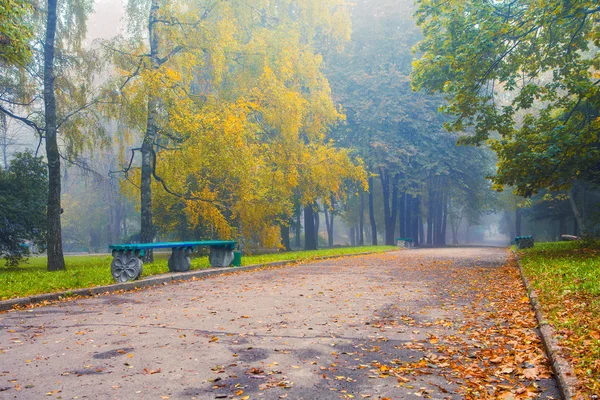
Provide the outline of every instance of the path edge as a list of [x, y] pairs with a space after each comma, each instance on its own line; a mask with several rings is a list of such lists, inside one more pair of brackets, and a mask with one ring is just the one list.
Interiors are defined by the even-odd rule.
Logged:
[[153, 275], [143, 279], [129, 282], [98, 286], [89, 288], [84, 288], [29, 296], [0, 301], [0, 312], [9, 311], [13, 309], [46, 302], [51, 302], [73, 298], [89, 297], [123, 291], [129, 291], [191, 280], [202, 279], [209, 277], [273, 267], [282, 267], [295, 264], [338, 258], [369, 255], [374, 254], [382, 254], [395, 251], [400, 251], [397, 249], [392, 249], [381, 252], [366, 252], [328, 256], [322, 256], [313, 258], [306, 260], [292, 260], [280, 261], [236, 267], [218, 268], [214, 268], [175, 273], [166, 273], [157, 275]]
[[533, 289], [523, 271], [519, 255], [515, 250], [511, 250], [519, 269], [520, 275], [528, 294], [529, 299], [537, 320], [543, 344], [547, 355], [550, 360], [553, 371], [557, 379], [560, 393], [564, 400], [580, 399], [576, 397], [578, 381], [571, 365], [561, 354], [562, 347], [557, 342], [555, 329], [548, 322], [544, 316], [538, 298], [537, 292]]

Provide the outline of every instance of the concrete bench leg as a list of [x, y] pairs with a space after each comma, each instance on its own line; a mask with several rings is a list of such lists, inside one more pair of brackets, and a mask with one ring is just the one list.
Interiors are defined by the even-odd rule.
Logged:
[[191, 263], [190, 256], [192, 252], [192, 248], [173, 248], [172, 253], [168, 260], [169, 271], [174, 272], [182, 272], [189, 271]]
[[233, 249], [228, 248], [224, 247], [210, 246], [209, 260], [211, 267], [227, 267], [231, 265], [233, 261], [234, 257]]
[[120, 283], [138, 279], [142, 273], [143, 263], [139, 256], [139, 250], [137, 251], [113, 251], [113, 260], [111, 264], [111, 273], [116, 282], [120, 282]]

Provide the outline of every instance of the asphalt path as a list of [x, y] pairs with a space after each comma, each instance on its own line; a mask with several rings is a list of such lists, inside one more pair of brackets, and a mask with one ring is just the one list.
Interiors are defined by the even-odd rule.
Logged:
[[[534, 317], [522, 299], [525, 293], [507, 262], [507, 250], [496, 248], [446, 248], [413, 250], [343, 258], [233, 274], [134, 291], [68, 301], [30, 309], [0, 313], [0, 399], [216, 399], [313, 399], [368, 398], [372, 399], [435, 398], [439, 399], [482, 398], [560, 398], [537, 336]], [[514, 309], [505, 296], [515, 297], [519, 310]], [[519, 323], [513, 332], [513, 317]]]

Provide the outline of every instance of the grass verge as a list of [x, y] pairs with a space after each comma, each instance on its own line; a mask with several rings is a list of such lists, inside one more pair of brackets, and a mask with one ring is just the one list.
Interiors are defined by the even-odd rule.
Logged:
[[[46, 267], [46, 257], [34, 257], [17, 267], [10, 267], [0, 264], [0, 300], [4, 300], [38, 294], [55, 292], [81, 288], [86, 288], [114, 283], [110, 272], [111, 256], [103, 255], [85, 255], [81, 256], [65, 256], [66, 271], [47, 272]], [[318, 257], [354, 254], [364, 252], [384, 252], [396, 248], [392, 246], [362, 246], [316, 250], [312, 251], [300, 251], [246, 256], [242, 258], [243, 265], [261, 264], [278, 261], [307, 261]], [[169, 254], [158, 252], [155, 256], [155, 262], [143, 265], [143, 277], [169, 272], [167, 262]], [[209, 268], [208, 256], [192, 257], [191, 270]]]
[[540, 304], [548, 321], [557, 330], [557, 339], [566, 350], [564, 356], [571, 361], [580, 384], [578, 390], [586, 399], [594, 395], [600, 395], [600, 250], [596, 249], [583, 248], [576, 242], [556, 242], [554, 243], [536, 243], [535, 247], [520, 251], [522, 268], [529, 281], [538, 294]]

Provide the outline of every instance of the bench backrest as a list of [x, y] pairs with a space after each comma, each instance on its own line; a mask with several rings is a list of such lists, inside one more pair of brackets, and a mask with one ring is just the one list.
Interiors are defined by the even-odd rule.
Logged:
[[179, 242], [167, 242], [145, 243], [136, 243], [126, 244], [110, 245], [109, 248], [113, 250], [140, 250], [147, 249], [170, 248], [190, 248], [204, 246], [215, 247], [234, 248], [236, 244], [236, 241], [227, 241], [211, 240], [209, 241]]

